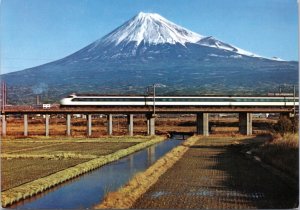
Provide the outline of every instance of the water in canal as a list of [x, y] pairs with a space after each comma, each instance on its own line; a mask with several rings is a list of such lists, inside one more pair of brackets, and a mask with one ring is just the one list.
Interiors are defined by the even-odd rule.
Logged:
[[31, 209], [72, 209], [91, 208], [96, 204], [100, 203], [108, 192], [115, 191], [130, 180], [136, 173], [145, 170], [157, 160], [173, 148], [180, 144], [182, 141], [174, 139], [170, 139], [142, 150], [116, 161], [103, 166], [91, 172], [81, 176], [80, 177], [40, 194], [34, 197], [17, 203], [8, 208]]

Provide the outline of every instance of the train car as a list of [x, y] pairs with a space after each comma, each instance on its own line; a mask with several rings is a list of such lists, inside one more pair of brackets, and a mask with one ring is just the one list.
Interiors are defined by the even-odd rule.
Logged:
[[281, 107], [290, 106], [298, 106], [298, 102], [299, 98], [278, 96], [274, 97], [266, 96], [156, 96], [155, 98], [152, 96], [113, 96], [81, 95], [73, 94], [63, 99], [59, 102], [63, 106], [153, 106], [155, 102], [155, 106], [283, 106]]

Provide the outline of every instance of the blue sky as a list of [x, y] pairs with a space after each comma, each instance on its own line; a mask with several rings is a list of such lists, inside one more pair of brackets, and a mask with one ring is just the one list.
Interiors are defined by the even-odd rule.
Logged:
[[0, 26], [1, 36], [1, 74], [16, 71], [46, 63], [66, 56], [82, 48], [105, 35], [141, 11], [158, 13], [173, 22], [202, 35], [213, 36], [220, 40], [260, 55], [268, 57], [276, 56], [286, 60], [298, 60], [298, 33], [297, 0], [291, 0], [5, 0], [1, 0], [1, 22]]

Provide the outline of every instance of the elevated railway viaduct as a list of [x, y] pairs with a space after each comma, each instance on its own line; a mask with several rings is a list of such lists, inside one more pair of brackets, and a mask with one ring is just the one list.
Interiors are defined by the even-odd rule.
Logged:
[[28, 136], [28, 114], [38, 114], [45, 115], [45, 135], [49, 137], [50, 115], [64, 115], [66, 120], [66, 135], [71, 137], [72, 130], [71, 126], [72, 114], [79, 114], [86, 115], [86, 132], [87, 136], [92, 136], [92, 115], [107, 115], [107, 134], [112, 136], [113, 115], [120, 114], [127, 115], [128, 135], [132, 136], [134, 133], [133, 122], [135, 114], [144, 114], [147, 119], [147, 135], [155, 135], [155, 118], [160, 114], [196, 114], [196, 120], [197, 134], [207, 136], [209, 135], [209, 113], [239, 113], [239, 133], [246, 135], [252, 135], [252, 113], [279, 113], [282, 115], [288, 116], [294, 112], [294, 106], [284, 106], [280, 107], [276, 106], [203, 106], [168, 106], [162, 107], [144, 106], [114, 106], [92, 107], [53, 107], [49, 109], [35, 108], [27, 106], [12, 106], [4, 108], [1, 112], [2, 136], [6, 136], [7, 124], [6, 119], [8, 115], [21, 115], [24, 120], [24, 136]]

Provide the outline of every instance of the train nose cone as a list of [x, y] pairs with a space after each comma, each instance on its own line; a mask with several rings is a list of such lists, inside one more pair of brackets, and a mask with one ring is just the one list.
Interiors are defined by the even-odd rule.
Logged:
[[68, 104], [67, 101], [69, 101], [65, 98], [63, 99], [61, 99], [60, 102], [61, 105], [67, 105]]

